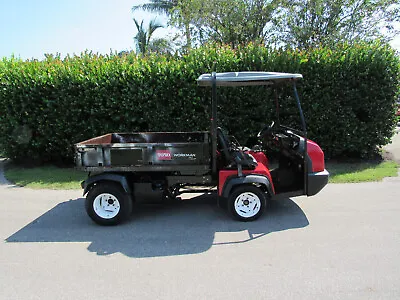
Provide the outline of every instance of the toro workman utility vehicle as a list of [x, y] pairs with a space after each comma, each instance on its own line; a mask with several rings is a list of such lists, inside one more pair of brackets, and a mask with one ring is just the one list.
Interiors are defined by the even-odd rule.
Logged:
[[[211, 88], [211, 131], [191, 132], [163, 132], [111, 133], [75, 144], [77, 168], [89, 172], [89, 177], [81, 184], [87, 199], [85, 203], [87, 214], [97, 223], [103, 225], [114, 225], [126, 220], [131, 214], [134, 202], [140, 203], [157, 200], [174, 199], [184, 192], [203, 191], [216, 187], [215, 199], [226, 201], [229, 213], [236, 219], [242, 221], [252, 221], [261, 216], [266, 208], [267, 201], [303, 195], [311, 196], [316, 194], [327, 184], [329, 173], [325, 170], [324, 153], [316, 143], [307, 139], [306, 126], [296, 87], [296, 81], [302, 78], [302, 74], [296, 74], [265, 72], [232, 72], [224, 73], [203, 74], [197, 80], [199, 86]], [[301, 131], [279, 124], [279, 113], [277, 120], [261, 129], [257, 136], [262, 146], [257, 146], [251, 149], [239, 146], [235, 139], [229, 137], [217, 125], [217, 87], [222, 86], [235, 87], [256, 85], [276, 88], [283, 85], [292, 85], [293, 99], [299, 112]], [[272, 169], [268, 157], [272, 147], [278, 150], [278, 163]]]

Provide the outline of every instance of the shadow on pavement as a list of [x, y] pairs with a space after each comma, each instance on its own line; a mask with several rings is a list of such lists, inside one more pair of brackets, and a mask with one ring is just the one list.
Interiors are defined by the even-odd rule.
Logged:
[[215, 203], [215, 199], [210, 195], [202, 195], [175, 205], [149, 205], [136, 208], [130, 221], [114, 227], [105, 227], [94, 224], [86, 214], [84, 207], [84, 198], [62, 202], [5, 240], [9, 242], [91, 242], [87, 249], [100, 255], [107, 255], [119, 252], [130, 257], [150, 257], [180, 255], [199, 253], [206, 251], [213, 246], [226, 244], [250, 242], [255, 239], [260, 238], [272, 232], [304, 227], [309, 224], [307, 218], [301, 209], [290, 199], [272, 203], [267, 212], [258, 221], [245, 223], [231, 220], [224, 209], [218, 208]]

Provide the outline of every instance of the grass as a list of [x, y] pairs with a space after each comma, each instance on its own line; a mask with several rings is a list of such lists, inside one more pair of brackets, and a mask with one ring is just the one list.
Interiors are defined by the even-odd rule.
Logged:
[[87, 173], [75, 170], [71, 168], [60, 168], [52, 166], [29, 168], [24, 168], [11, 165], [7, 165], [4, 172], [7, 179], [17, 185], [34, 189], [81, 189], [80, 183], [87, 177]]
[[[80, 189], [80, 183], [87, 177], [87, 173], [75, 170], [71, 168], [60, 168], [52, 166], [29, 168], [20, 167], [9, 164], [5, 170], [5, 177], [10, 181], [17, 185], [34, 189]], [[350, 163], [328, 163], [326, 167], [330, 173], [329, 183], [354, 183], [372, 181], [380, 181], [385, 177], [396, 177], [399, 164], [390, 161], [375, 163], [368, 162]]]
[[329, 183], [353, 183], [375, 181], [380, 181], [386, 177], [396, 177], [398, 174], [398, 169], [399, 165], [395, 162], [391, 161], [385, 161], [373, 163], [369, 162], [351, 163], [328, 163], [326, 167], [330, 173]]

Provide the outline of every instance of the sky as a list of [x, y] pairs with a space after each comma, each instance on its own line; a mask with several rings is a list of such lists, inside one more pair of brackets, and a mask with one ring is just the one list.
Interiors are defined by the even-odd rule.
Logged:
[[[134, 16], [139, 22], [143, 20], [146, 25], [154, 16], [163, 25], [167, 25], [166, 17], [154, 15], [141, 11], [131, 12], [132, 6], [145, 3], [145, 0], [35, 0], [0, 0], [0, 57], [9, 57], [13, 55], [25, 59], [43, 59], [45, 53], [59, 53], [63, 56], [70, 54], [79, 54], [87, 49], [96, 53], [107, 54], [111, 51], [135, 50], [135, 46], [133, 38], [136, 33], [136, 28], [132, 19]], [[392, 42], [392, 46], [400, 51], [400, 35]], [[167, 29], [156, 30], [155, 36], [162, 36], [170, 33]]]
[[[107, 54], [111, 51], [134, 50], [135, 46], [133, 38], [136, 33], [136, 28], [132, 18], [135, 17], [139, 22], [144, 19], [146, 26], [152, 18], [156, 17], [159, 22], [165, 26], [167, 25], [166, 17], [154, 15], [141, 11], [131, 12], [132, 6], [142, 4], [147, 1], [133, 0], [22, 0], [0, 0], [0, 57], [8, 57], [12, 55], [26, 59], [34, 58], [43, 59], [45, 53], [61, 53], [62, 57], [68, 54], [79, 54], [87, 49], [97, 53]], [[168, 34], [167, 29], [160, 29], [155, 32], [160, 36]]]

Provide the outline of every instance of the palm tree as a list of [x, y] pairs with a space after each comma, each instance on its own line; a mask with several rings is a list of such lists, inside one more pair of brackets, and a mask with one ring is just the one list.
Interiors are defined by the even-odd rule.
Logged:
[[150, 41], [153, 34], [158, 28], [162, 28], [163, 26], [155, 21], [156, 20], [151, 20], [148, 26], [148, 29], [146, 30], [143, 25], [143, 19], [139, 26], [138, 20], [134, 19], [135, 24], [138, 32], [134, 38], [136, 42], [136, 46], [137, 52], [143, 55], [146, 55], [149, 49]]
[[178, 0], [150, 0], [150, 3], [139, 5], [134, 6], [132, 7], [132, 11], [134, 11], [140, 9], [147, 11], [158, 13], [163, 13], [170, 17], [171, 12], [171, 9], [178, 5]]
[[[143, 4], [141, 5], [137, 5], [132, 7], [132, 11], [136, 11], [136, 10], [140, 9], [151, 12], [160, 13], [166, 14], [169, 18], [171, 16], [173, 8], [177, 7], [179, 3], [178, 4], [179, 0], [150, 0], [150, 3]], [[186, 42], [186, 47], [189, 48], [191, 47], [191, 39], [190, 24], [190, 20], [185, 20], [187, 21], [184, 21], [185, 32]]]

